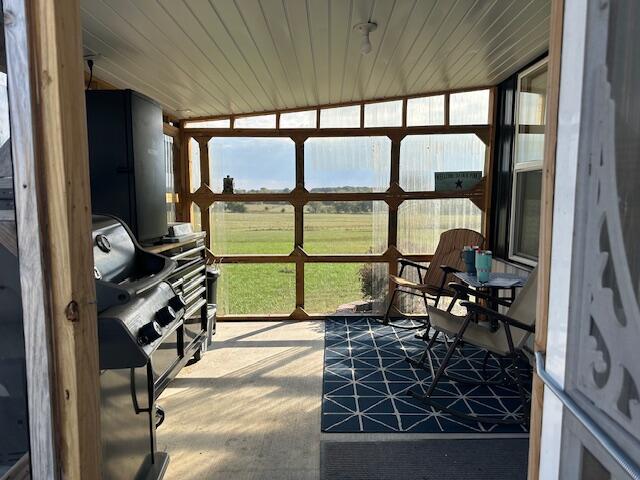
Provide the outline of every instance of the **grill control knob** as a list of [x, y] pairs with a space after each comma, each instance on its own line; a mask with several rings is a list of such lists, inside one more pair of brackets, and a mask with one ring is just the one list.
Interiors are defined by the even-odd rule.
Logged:
[[173, 298], [169, 300], [169, 306], [176, 312], [186, 307], [186, 303], [183, 298], [180, 294], [173, 297]]
[[162, 336], [162, 332], [160, 326], [155, 320], [146, 324], [139, 329], [137, 338], [140, 345], [147, 345], [153, 342]]
[[157, 311], [155, 315], [156, 322], [162, 327], [166, 326], [173, 322], [178, 317], [175, 311], [172, 307], [168, 305]]

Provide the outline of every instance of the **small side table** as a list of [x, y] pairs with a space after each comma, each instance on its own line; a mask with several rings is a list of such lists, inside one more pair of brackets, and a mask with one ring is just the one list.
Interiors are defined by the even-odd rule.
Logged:
[[[492, 298], [498, 298], [499, 292], [503, 290], [510, 290], [510, 296], [503, 299], [512, 302], [515, 298], [516, 288], [520, 288], [524, 286], [526, 279], [516, 274], [510, 273], [503, 273], [493, 272], [489, 274], [489, 280], [483, 283], [479, 281], [476, 275], [472, 275], [464, 272], [458, 272], [453, 275], [464, 283], [481, 291], [485, 292]], [[488, 299], [487, 306], [493, 310], [497, 310], [498, 303]], [[497, 324], [491, 323], [492, 330], [498, 328]]]

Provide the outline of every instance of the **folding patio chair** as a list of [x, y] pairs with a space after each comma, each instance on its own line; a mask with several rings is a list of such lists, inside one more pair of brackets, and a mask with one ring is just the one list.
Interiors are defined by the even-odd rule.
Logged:
[[[523, 350], [530, 336], [535, 330], [537, 279], [537, 268], [530, 273], [525, 285], [510, 306], [505, 315], [478, 304], [464, 301], [460, 304], [467, 308], [467, 314], [463, 317], [432, 307], [428, 307], [431, 326], [436, 332], [429, 341], [425, 351], [419, 361], [408, 359], [409, 363], [427, 369], [425, 362], [428, 356], [434, 358], [430, 353], [439, 334], [443, 334], [451, 340], [448, 349], [435, 374], [425, 394], [410, 391], [412, 396], [435, 408], [464, 419], [485, 423], [504, 424], [512, 424], [525, 423], [528, 419], [528, 406], [519, 360], [526, 360]], [[496, 357], [506, 381], [516, 384], [524, 412], [519, 418], [504, 418], [466, 414], [447, 407], [433, 400], [432, 396], [442, 376], [463, 383], [481, 385], [494, 385], [504, 383], [500, 380], [488, 380], [484, 378], [478, 381], [472, 381], [446, 371], [454, 353], [461, 342], [479, 347], [487, 352], [483, 364], [483, 374], [489, 354]], [[457, 291], [459, 295], [476, 295], [476, 291], [471, 290], [460, 284], [450, 284], [449, 287]], [[510, 359], [514, 375], [510, 375], [502, 365], [501, 359]], [[492, 329], [489, 325], [491, 318], [498, 322], [498, 329]], [[483, 321], [477, 321], [479, 316], [483, 317]]]
[[[442, 296], [454, 297], [455, 291], [444, 286], [453, 280], [452, 274], [463, 269], [464, 265], [461, 255], [464, 246], [482, 246], [485, 238], [478, 232], [467, 229], [454, 229], [443, 232], [440, 236], [438, 245], [428, 266], [423, 265], [406, 259], [399, 259], [400, 271], [398, 276], [389, 275], [390, 280], [395, 286], [382, 322], [386, 325], [390, 325], [390, 313], [397, 295], [401, 293], [422, 297], [426, 308], [429, 307], [429, 299], [437, 307]], [[409, 327], [403, 325], [393, 324], [395, 328], [414, 330], [426, 328], [424, 339], [428, 338], [429, 322], [428, 317], [425, 321]], [[403, 278], [403, 274], [408, 266], [416, 269], [419, 283]]]

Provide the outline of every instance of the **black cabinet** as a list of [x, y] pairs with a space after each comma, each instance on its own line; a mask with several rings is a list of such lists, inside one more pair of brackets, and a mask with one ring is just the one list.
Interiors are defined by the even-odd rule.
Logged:
[[150, 358], [153, 372], [155, 396], [159, 396], [164, 389], [187, 362], [193, 358], [198, 360], [207, 347], [207, 336], [209, 325], [206, 284], [205, 233], [200, 232], [193, 235], [190, 239], [176, 243], [164, 243], [148, 248], [152, 252], [165, 256], [177, 262], [178, 267], [167, 279], [176, 295], [180, 296], [185, 313], [181, 324], [171, 336], [166, 338]]
[[131, 90], [91, 90], [86, 92], [92, 207], [93, 213], [113, 215], [123, 220], [141, 243], [148, 243], [167, 234], [165, 171], [163, 151], [163, 124], [161, 107], [152, 100]]

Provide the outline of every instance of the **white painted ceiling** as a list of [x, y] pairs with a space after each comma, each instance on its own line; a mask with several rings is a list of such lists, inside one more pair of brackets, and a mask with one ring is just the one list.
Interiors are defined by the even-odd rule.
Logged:
[[[169, 113], [181, 117], [253, 112], [345, 102], [497, 84], [548, 49], [550, 0], [81, 0], [85, 53], [98, 53], [94, 72], [97, 77], [120, 87], [132, 88], [159, 101]], [[377, 23], [379, 28], [371, 34], [372, 52], [366, 56], [360, 55], [360, 36], [352, 30], [353, 25], [368, 20]]]

